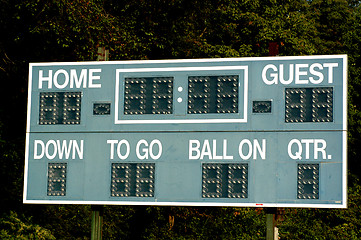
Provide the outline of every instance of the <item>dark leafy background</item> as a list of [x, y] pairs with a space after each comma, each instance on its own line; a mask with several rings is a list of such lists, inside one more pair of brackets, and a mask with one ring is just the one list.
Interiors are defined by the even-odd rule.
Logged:
[[[360, 1], [350, 0], [223, 0], [72, 0], [0, 0], [0, 199], [0, 239], [90, 239], [91, 206], [67, 205], [22, 205], [22, 199], [28, 68], [29, 62], [74, 61], [96, 60], [97, 47], [104, 46], [110, 51], [110, 60], [233, 57], [256, 57], [269, 55], [270, 43], [278, 46], [280, 56], [348, 54], [348, 179], [348, 209], [284, 209], [284, 215], [278, 225], [281, 239], [361, 239], [361, 187], [359, 179], [361, 174], [360, 148], [361, 120], [360, 106], [361, 80], [361, 12]], [[104, 216], [103, 239], [265, 239], [265, 218], [263, 209], [247, 208], [111, 206], [106, 206]]]

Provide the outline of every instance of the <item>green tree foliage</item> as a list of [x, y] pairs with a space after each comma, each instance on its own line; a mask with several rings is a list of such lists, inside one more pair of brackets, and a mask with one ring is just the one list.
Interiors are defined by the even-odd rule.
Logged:
[[[149, 0], [10, 0], [0, 0], [0, 167], [0, 227], [0, 239], [88, 239], [90, 235], [90, 222], [91, 210], [89, 206], [62, 206], [22, 205], [22, 190], [28, 66], [28, 62], [73, 61], [95, 60], [98, 46], [109, 48], [111, 60], [136, 59], [158, 59], [224, 57], [250, 57], [269, 56], [269, 43], [278, 46], [279, 55], [301, 55], [348, 54], [348, 98], [348, 125], [349, 209], [286, 209], [283, 221], [279, 222], [281, 239], [361, 239], [360, 181], [361, 165], [360, 159], [361, 133], [361, 14], [360, 1], [352, 0]], [[264, 239], [265, 231], [263, 210], [249, 208], [212, 208], [180, 207], [106, 206], [104, 216], [103, 239]]]
[[136, 207], [121, 207], [109, 206], [105, 208], [105, 219], [107, 219], [104, 224], [104, 238], [107, 239], [200, 239], [253, 239], [262, 238], [265, 230], [264, 220], [264, 215], [262, 210], [255, 211], [254, 209], [246, 208], [218, 208], [196, 207], [145, 207], [140, 206]]
[[10, 212], [10, 215], [4, 218], [0, 218], [0, 238], [4, 240], [10, 239], [23, 240], [35, 239], [42, 240], [52, 240], [56, 238], [51, 234], [49, 230], [43, 228], [38, 225], [31, 223], [29, 219], [22, 220], [15, 212]]
[[360, 136], [361, 128], [361, 61], [361, 9], [360, 5], [355, 5], [357, 6], [353, 12], [351, 12], [352, 20], [347, 29], [345, 25], [345, 28], [343, 38], [343, 42], [345, 50], [344, 52], [348, 53], [349, 69], [348, 67], [349, 74], [348, 95], [349, 99], [348, 104], [348, 140], [349, 152], [348, 156], [349, 162], [349, 169], [355, 174], [359, 176], [361, 171], [360, 152], [359, 146], [361, 146], [361, 140]]
[[323, 239], [327, 240], [336, 239], [361, 239], [361, 217], [360, 219], [361, 209], [360, 205], [361, 201], [360, 196], [361, 186], [357, 184], [349, 188], [348, 192], [349, 202], [348, 210], [341, 210], [335, 209], [331, 210], [319, 209], [287, 209], [284, 218], [285, 220], [279, 224], [280, 230], [280, 235], [281, 239]]

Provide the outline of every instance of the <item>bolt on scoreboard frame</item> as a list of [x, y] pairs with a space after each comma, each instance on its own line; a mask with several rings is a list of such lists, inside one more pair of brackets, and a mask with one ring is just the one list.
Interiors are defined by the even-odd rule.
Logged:
[[207, 59], [132, 61], [42, 63], [31, 63], [29, 67], [29, 85], [24, 184], [24, 203], [57, 204], [155, 205], [198, 206], [308, 207], [347, 208], [346, 161], [347, 143], [347, 55], [320, 56]]

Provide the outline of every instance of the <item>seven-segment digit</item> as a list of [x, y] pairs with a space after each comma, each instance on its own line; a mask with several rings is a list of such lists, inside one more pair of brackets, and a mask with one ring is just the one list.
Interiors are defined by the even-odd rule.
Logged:
[[173, 113], [173, 77], [158, 77], [154, 78], [125, 78], [124, 104], [124, 114], [171, 114]]
[[320, 87], [318, 88], [285, 88], [285, 122], [289, 123], [300, 122], [333, 122], [333, 87]]
[[80, 124], [81, 110], [81, 92], [41, 92], [40, 95], [39, 121], [39, 125], [56, 124], [66, 124], [71, 125], [76, 124]]
[[238, 76], [196, 76], [188, 78], [188, 114], [195, 114], [218, 113], [238, 113], [238, 106], [239, 80]]

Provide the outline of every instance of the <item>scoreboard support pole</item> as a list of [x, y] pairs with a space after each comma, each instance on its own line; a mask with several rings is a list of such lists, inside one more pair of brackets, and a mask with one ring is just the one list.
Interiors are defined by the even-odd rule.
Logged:
[[275, 208], [265, 208], [266, 216], [266, 240], [277, 240], [278, 238], [278, 229], [276, 226], [276, 220], [277, 208], [273, 207]]
[[[278, 230], [276, 226], [276, 220], [277, 208], [267, 208], [265, 209], [266, 215], [266, 240], [274, 240], [278, 239]], [[278, 43], [274, 42], [269, 42], [269, 56], [277, 56], [278, 54]]]
[[[92, 205], [91, 207], [92, 211], [92, 215], [91, 232], [91, 240], [101, 240], [102, 238], [102, 234], [103, 216], [104, 206], [98, 205]], [[109, 50], [106, 50], [105, 47], [98, 47], [97, 57], [97, 61], [108, 61], [109, 59]]]
[[92, 215], [91, 234], [91, 240], [101, 240], [102, 238], [102, 233], [103, 215], [104, 207], [100, 205], [93, 205], [91, 206], [92, 210]]
[[[267, 208], [265, 209], [266, 215], [266, 240], [274, 240], [278, 239], [278, 230], [276, 226], [276, 220], [277, 208]], [[278, 43], [274, 42], [269, 42], [269, 56], [274, 56], [278, 55]]]

